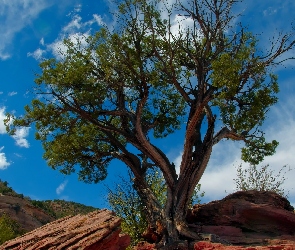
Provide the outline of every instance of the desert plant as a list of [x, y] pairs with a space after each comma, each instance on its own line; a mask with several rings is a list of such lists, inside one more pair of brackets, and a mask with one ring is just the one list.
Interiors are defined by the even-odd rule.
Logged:
[[238, 178], [234, 179], [236, 185], [236, 189], [244, 191], [249, 190], [267, 191], [271, 191], [275, 192], [281, 196], [288, 197], [288, 194], [283, 187], [283, 185], [286, 179], [286, 173], [292, 170], [290, 167], [284, 166], [279, 170], [276, 175], [275, 171], [269, 168], [269, 164], [263, 166], [251, 165], [247, 168], [243, 168], [241, 163], [237, 168], [237, 177]]

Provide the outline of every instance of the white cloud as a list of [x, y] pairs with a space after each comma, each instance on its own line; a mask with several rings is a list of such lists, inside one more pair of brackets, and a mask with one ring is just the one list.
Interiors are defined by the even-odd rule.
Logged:
[[65, 52], [66, 54], [67, 48], [63, 42], [66, 38], [70, 40], [79, 49], [83, 49], [83, 47], [87, 45], [86, 39], [91, 33], [94, 24], [101, 26], [106, 26], [106, 24], [101, 16], [93, 13], [93, 18], [89, 20], [84, 22], [79, 14], [81, 10], [81, 5], [76, 5], [75, 10], [68, 15], [72, 17], [70, 22], [63, 27], [60, 32], [57, 38], [52, 43], [46, 44], [43, 38], [40, 40], [40, 44], [45, 48], [39, 48], [32, 52], [27, 53], [27, 55], [32, 57], [38, 60], [42, 59], [42, 56], [48, 52], [52, 54], [55, 58], [59, 60], [63, 59]]
[[64, 190], [68, 182], [66, 179], [65, 181], [60, 184], [56, 189], [56, 191], [57, 195], [60, 195]]
[[16, 143], [17, 146], [22, 147], [29, 148], [30, 145], [28, 141], [25, 137], [27, 137], [29, 134], [29, 129], [31, 128], [27, 127], [23, 127], [21, 128], [17, 128], [14, 135], [12, 137], [15, 139]]
[[[63, 39], [57, 39], [56, 41], [51, 44], [50, 43], [47, 47], [55, 57], [59, 60], [63, 59], [64, 55], [66, 54], [67, 48], [63, 42]], [[77, 45], [77, 49], [83, 49], [83, 47], [87, 45], [87, 44], [86, 40], [89, 35], [88, 33], [73, 33], [67, 37], [72, 43], [73, 41], [74, 46]]]
[[11, 92], [10, 93], [9, 91], [8, 96], [12, 96], [17, 95], [17, 92], [13, 91]]
[[179, 152], [178, 156], [173, 160], [173, 162], [176, 168], [176, 172], [179, 176], [180, 169], [180, 165], [182, 160], [182, 156], [183, 152]]
[[30, 56], [34, 58], [35, 60], [39, 60], [42, 59], [43, 55], [46, 53], [46, 50], [43, 50], [39, 48], [37, 49], [33, 52], [32, 53], [30, 52], [27, 53], [27, 56], [30, 57]]
[[5, 147], [1, 147], [0, 150], [0, 170], [5, 170], [10, 164], [7, 160], [6, 155], [5, 157], [5, 153], [1, 152], [4, 148]]
[[205, 171], [200, 181], [201, 185], [201, 189], [205, 191], [205, 196], [210, 200], [214, 200], [222, 198], [227, 195], [225, 193], [231, 193], [235, 191], [235, 185], [233, 180], [236, 176], [236, 171], [235, 166], [237, 166], [242, 162], [240, 158], [241, 153], [237, 143], [230, 141], [226, 140], [221, 142], [215, 146], [206, 170]]
[[76, 30], [82, 29], [80, 28], [84, 25], [81, 23], [82, 17], [78, 15], [74, 15], [74, 17], [73, 17], [71, 22], [69, 23], [62, 29], [64, 33], [71, 33], [76, 32]]
[[6, 118], [5, 111], [5, 107], [1, 107], [0, 110], [0, 134], [6, 134], [6, 128], [4, 124], [4, 119]]
[[185, 32], [189, 29], [189, 30], [193, 30], [194, 22], [192, 18], [184, 17], [186, 16], [175, 15], [174, 19], [172, 20], [171, 29], [171, 33], [172, 35], [177, 37], [184, 33]]
[[39, 13], [50, 5], [50, 1], [42, 0], [34, 1], [36, 0], [10, 0], [8, 1], [1, 1], [0, 6], [0, 15], [1, 19], [0, 34], [1, 34], [0, 39], [0, 59], [5, 60], [11, 56], [9, 48], [16, 33], [17, 33], [27, 26], [33, 20], [38, 17]]
[[95, 21], [96, 21], [99, 26], [106, 26], [106, 24], [103, 20], [103, 19], [100, 15], [94, 14], [93, 16]]
[[44, 44], [44, 39], [43, 36], [39, 42], [43, 47], [45, 43]]
[[75, 7], [74, 11], [77, 13], [82, 11], [82, 6], [83, 5], [79, 4]]

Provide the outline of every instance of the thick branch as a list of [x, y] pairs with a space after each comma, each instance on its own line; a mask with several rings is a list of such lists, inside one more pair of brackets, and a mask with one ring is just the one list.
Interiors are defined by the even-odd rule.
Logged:
[[195, 129], [203, 114], [205, 106], [206, 106], [212, 97], [214, 90], [215, 89], [211, 88], [204, 95], [203, 93], [202, 99], [199, 99], [196, 107], [193, 114], [192, 114], [188, 123], [185, 138], [184, 150], [182, 158], [182, 160], [180, 168], [180, 175], [185, 171], [186, 167], [190, 164], [192, 152], [192, 148], [194, 145]]
[[245, 140], [245, 136], [244, 135], [240, 135], [235, 132], [230, 130], [226, 127], [224, 127], [214, 136], [213, 141], [213, 145], [217, 144], [219, 141], [225, 138], [226, 138], [238, 141], [241, 140]]
[[144, 88], [142, 99], [139, 101], [136, 112], [136, 124], [135, 128], [136, 132], [136, 137], [141, 145], [139, 146], [145, 150], [143, 151], [149, 158], [153, 160], [156, 165], [163, 171], [164, 177], [166, 181], [168, 186], [172, 187], [173, 186], [175, 181], [175, 177], [171, 171], [170, 166], [170, 164], [167, 158], [163, 157], [155, 147], [147, 140], [146, 136], [143, 132], [141, 122], [141, 118], [143, 111], [143, 109], [148, 97], [148, 88], [146, 85]]

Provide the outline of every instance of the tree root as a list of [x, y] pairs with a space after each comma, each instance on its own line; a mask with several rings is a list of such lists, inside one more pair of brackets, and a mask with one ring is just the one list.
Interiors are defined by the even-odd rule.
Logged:
[[180, 222], [176, 224], [176, 227], [180, 235], [181, 235], [189, 239], [194, 240], [203, 240], [203, 237], [199, 236], [201, 235], [191, 230], [186, 223], [182, 222]]

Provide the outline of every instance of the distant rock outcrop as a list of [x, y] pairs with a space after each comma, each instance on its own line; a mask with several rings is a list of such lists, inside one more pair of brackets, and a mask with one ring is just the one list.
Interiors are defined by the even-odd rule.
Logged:
[[4, 188], [10, 191], [4, 194], [0, 193], [0, 217], [5, 214], [14, 221], [18, 224], [22, 232], [28, 232], [33, 230], [57, 219], [70, 215], [85, 214], [96, 210], [98, 209], [93, 207], [84, 205], [79, 203], [61, 200], [47, 200], [45, 201], [33, 200], [20, 194], [17, 194], [13, 189], [6, 186], [3, 187], [3, 182], [0, 181], [0, 190]]
[[56, 218], [48, 214], [43, 210], [32, 205], [30, 201], [26, 199], [18, 197], [6, 195], [2, 195], [0, 198], [0, 217], [5, 213], [6, 214], [20, 225], [21, 229], [27, 232], [35, 229], [47, 223], [55, 220]]
[[130, 245], [130, 237], [126, 235], [120, 235], [121, 229], [120, 227], [121, 219], [115, 216], [113, 212], [106, 210], [98, 210], [85, 215], [69, 216], [49, 223], [22, 236], [4, 243], [0, 248], [2, 250], [32, 249], [36, 250], [41, 249], [76, 249], [93, 250], [97, 249], [104, 250], [124, 250]]

